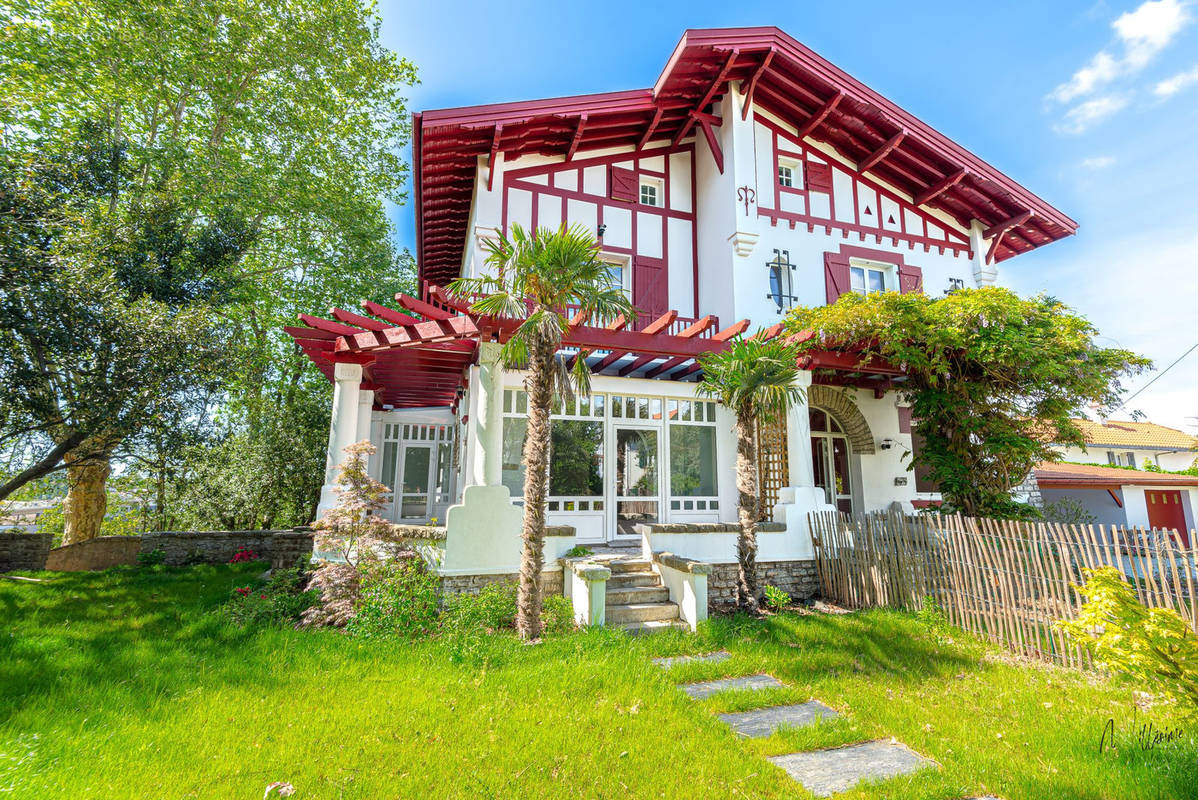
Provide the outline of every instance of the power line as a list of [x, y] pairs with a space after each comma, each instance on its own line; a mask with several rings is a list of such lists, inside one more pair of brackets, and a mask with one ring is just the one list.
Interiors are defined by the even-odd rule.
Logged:
[[1198, 347], [1198, 342], [1194, 342], [1196, 343], [1186, 351], [1167, 367], [1156, 375], [1146, 384], [1125, 400], [1121, 404], [1118, 408], [1122, 409], [1133, 399], [1148, 388], [1157, 380], [1164, 375]]

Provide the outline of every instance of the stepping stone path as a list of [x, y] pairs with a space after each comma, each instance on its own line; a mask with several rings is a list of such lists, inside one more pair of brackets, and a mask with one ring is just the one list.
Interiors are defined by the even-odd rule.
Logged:
[[758, 674], [748, 676], [685, 684], [679, 687], [693, 699], [703, 699], [720, 692], [734, 690], [758, 690], [774, 688], [786, 688], [784, 684], [768, 674]]
[[883, 779], [911, 773], [936, 764], [894, 740], [866, 742], [829, 749], [771, 757], [770, 761], [783, 769], [809, 791], [818, 796], [827, 796], [847, 790], [861, 781]]
[[814, 724], [822, 719], [833, 719], [841, 715], [816, 700], [800, 704], [771, 707], [743, 712], [718, 714], [717, 716], [742, 736], [749, 738], [767, 737], [784, 727], [796, 728]]
[[731, 654], [726, 651], [718, 651], [716, 652], [699, 655], [684, 655], [672, 657], [658, 658], [651, 659], [653, 663], [664, 668], [668, 668], [677, 664], [692, 663], [719, 663], [731, 657]]
[[[877, 740], [821, 750], [789, 754], [768, 758], [816, 796], [828, 796], [847, 790], [863, 780], [879, 780], [912, 773], [938, 764], [894, 740]], [[719, 718], [741, 736], [752, 738], [767, 737], [784, 727], [803, 727], [841, 716], [836, 711], [813, 699], [805, 703], [771, 707], [744, 712], [718, 714]], [[703, 699], [724, 691], [786, 688], [784, 684], [768, 674], [762, 674], [685, 684], [678, 687], [695, 699]], [[725, 650], [707, 654], [653, 659], [654, 663], [664, 668], [683, 663], [719, 663], [731, 657]], [[973, 800], [999, 800], [989, 796]]]

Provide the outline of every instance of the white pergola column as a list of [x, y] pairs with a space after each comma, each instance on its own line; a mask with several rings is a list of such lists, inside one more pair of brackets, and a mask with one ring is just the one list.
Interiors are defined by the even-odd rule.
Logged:
[[335, 491], [338, 468], [344, 458], [344, 448], [357, 441], [361, 398], [362, 365], [354, 363], [337, 363], [334, 367], [334, 391], [331, 414], [329, 442], [326, 457], [326, 475], [317, 512], [318, 518], [329, 508], [336, 504], [337, 497]]
[[787, 451], [789, 482], [791, 487], [814, 487], [809, 408], [807, 397], [812, 380], [812, 372], [805, 370], [799, 373], [795, 384], [802, 390], [802, 401], [793, 405], [789, 410], [787, 416]]
[[476, 382], [472, 384], [471, 411], [472, 455], [470, 485], [496, 486], [502, 484], [503, 408], [503, 366], [500, 360], [500, 345], [496, 343], [481, 343]]

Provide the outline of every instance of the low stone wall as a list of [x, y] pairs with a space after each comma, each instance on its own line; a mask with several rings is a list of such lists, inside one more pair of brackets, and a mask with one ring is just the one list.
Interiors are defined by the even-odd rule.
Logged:
[[104, 536], [50, 550], [45, 566], [45, 570], [65, 572], [92, 571], [105, 569], [116, 566], [137, 564], [137, 553], [141, 547], [141, 536]]
[[[816, 597], [819, 592], [819, 581], [815, 560], [800, 561], [758, 562], [758, 587], [774, 586], [788, 593], [793, 600], [807, 600]], [[735, 605], [738, 570], [738, 563], [713, 564], [713, 572], [708, 578], [708, 601], [710, 610], [725, 610]]]
[[272, 568], [293, 567], [301, 557], [311, 555], [313, 547], [313, 532], [306, 529], [196, 532], [154, 532], [141, 534], [139, 551], [143, 553], [161, 550], [165, 553], [164, 564], [174, 566], [201, 563], [219, 564], [226, 563], [242, 548], [248, 548], [263, 559], [270, 561]]
[[52, 542], [52, 535], [48, 533], [41, 534], [0, 532], [0, 573], [19, 570], [38, 571], [44, 569], [46, 561]]
[[[486, 586], [498, 583], [519, 583], [519, 573], [494, 573], [492, 574], [483, 574], [448, 576], [441, 576], [441, 595], [460, 594], [477, 594]], [[563, 574], [561, 568], [546, 570], [542, 573], [543, 594], [548, 595], [560, 595], [564, 594]]]

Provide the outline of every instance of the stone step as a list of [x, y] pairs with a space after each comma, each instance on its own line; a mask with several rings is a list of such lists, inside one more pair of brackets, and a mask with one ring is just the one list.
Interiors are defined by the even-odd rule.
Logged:
[[609, 595], [614, 591], [637, 587], [661, 587], [660, 579], [657, 574], [650, 572], [635, 572], [631, 573], [614, 574], [606, 583], [606, 590]]
[[811, 793], [819, 797], [825, 797], [848, 790], [863, 780], [875, 781], [912, 773], [924, 768], [940, 766], [935, 762], [922, 756], [895, 740], [877, 740], [821, 750], [796, 753], [767, 758], [773, 763], [783, 769]]
[[634, 603], [621, 605], [607, 606], [605, 613], [607, 624], [619, 625], [629, 623], [668, 620], [675, 620], [679, 618], [679, 610], [676, 604], [669, 602], [660, 602], [656, 603]]
[[614, 626], [625, 631], [631, 635], [639, 635], [671, 630], [684, 630], [689, 631], [689, 626], [684, 622], [680, 620], [658, 620], [653, 621], [630, 623], [622, 625]]
[[648, 560], [627, 558], [619, 558], [606, 562], [612, 573], [613, 577], [620, 574], [637, 573], [651, 573], [651, 566]]
[[637, 603], [656, 603], [669, 601], [669, 591], [665, 587], [657, 586], [639, 586], [619, 589], [608, 588], [606, 595], [606, 604], [609, 608], [613, 606]]

